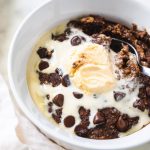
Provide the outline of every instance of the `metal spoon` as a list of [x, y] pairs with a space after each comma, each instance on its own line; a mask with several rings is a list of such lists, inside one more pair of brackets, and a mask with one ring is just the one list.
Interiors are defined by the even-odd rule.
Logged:
[[130, 50], [133, 54], [135, 54], [137, 62], [141, 68], [142, 69], [142, 73], [148, 76], [150, 76], [150, 68], [146, 67], [147, 66], [142, 66], [140, 63], [140, 59], [136, 49], [135, 50], [134, 46], [127, 42], [120, 39], [114, 38], [111, 39], [114, 40], [114, 41], [119, 43], [120, 44], [124, 43], [125, 44], [129, 46]]

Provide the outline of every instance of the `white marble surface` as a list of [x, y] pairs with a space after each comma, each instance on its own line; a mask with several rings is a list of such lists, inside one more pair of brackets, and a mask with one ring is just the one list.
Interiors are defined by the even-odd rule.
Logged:
[[[12, 38], [18, 26], [25, 16], [36, 7], [37, 7], [42, 3], [43, 3], [48, 0], [0, 0], [0, 39], [0, 72], [6, 81], [8, 81], [7, 74], [7, 57], [10, 44]], [[130, 150], [146, 150], [150, 149], [150, 143], [143, 145], [136, 148]]]

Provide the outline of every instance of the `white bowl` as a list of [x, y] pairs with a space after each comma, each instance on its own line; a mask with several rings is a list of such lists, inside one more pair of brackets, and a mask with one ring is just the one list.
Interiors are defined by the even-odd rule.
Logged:
[[30, 14], [23, 22], [19, 28], [12, 42], [9, 54], [8, 70], [9, 74], [9, 79], [12, 91], [16, 99], [16, 101], [19, 106], [24, 113], [38, 128], [50, 138], [57, 142], [59, 144], [69, 149], [78, 150], [90, 150], [119, 149], [133, 147], [146, 142], [150, 140], [150, 135], [149, 133], [150, 129], [150, 125], [148, 125], [144, 128], [137, 132], [131, 135], [121, 138], [109, 140], [98, 140], [86, 139], [71, 135], [51, 124], [39, 111], [33, 102], [29, 93], [26, 80], [26, 67], [28, 59], [31, 53], [32, 48], [35, 43], [40, 36], [54, 26], [64, 20], [72, 17], [84, 14], [99, 14], [115, 20], [124, 22], [125, 24], [136, 23], [142, 27], [148, 28], [148, 25], [150, 25], [150, 21], [149, 17], [150, 13], [150, 4], [138, 0], [50, 0], [39, 8]]

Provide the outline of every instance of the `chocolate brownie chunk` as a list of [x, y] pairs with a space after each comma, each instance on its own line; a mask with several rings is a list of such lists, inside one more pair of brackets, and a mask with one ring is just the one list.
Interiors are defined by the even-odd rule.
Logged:
[[68, 73], [66, 76], [65, 74], [62, 78], [62, 85], [65, 87], [67, 87], [71, 84]]
[[55, 71], [58, 75], [63, 76], [63, 72], [62, 69], [58, 68], [56, 68]]
[[53, 103], [56, 105], [60, 107], [62, 107], [64, 102], [64, 95], [62, 94], [57, 94], [53, 99]]
[[66, 28], [64, 32], [65, 33], [58, 34], [56, 35], [52, 34], [51, 37], [53, 40], [58, 40], [56, 41], [62, 42], [69, 39], [68, 36], [69, 34], [70, 36], [71, 32], [70, 28]]
[[64, 125], [68, 128], [72, 127], [75, 123], [75, 119], [74, 116], [70, 116], [72, 115], [68, 116], [64, 119]]
[[51, 73], [49, 74], [50, 82], [54, 88], [55, 87], [59, 85], [60, 85], [61, 81], [61, 80], [60, 76], [56, 73]]
[[49, 67], [49, 63], [46, 61], [41, 60], [38, 67], [39, 67], [40, 72], [41, 71]]
[[81, 99], [83, 96], [83, 94], [78, 92], [73, 92], [73, 96], [78, 99]]
[[52, 52], [53, 54], [54, 50], [48, 51], [47, 48], [40, 47], [37, 51], [37, 53], [41, 59], [44, 58], [50, 59], [52, 56]]
[[85, 117], [88, 116], [89, 116], [89, 111], [87, 111], [84, 107], [80, 107], [79, 112], [80, 117], [82, 122], [74, 128], [76, 129], [74, 130], [77, 135], [83, 137], [95, 139], [109, 139], [118, 138], [119, 131], [120, 132], [125, 132], [129, 130], [132, 126], [138, 123], [139, 117], [130, 117], [126, 114], [123, 114], [115, 108], [113, 107], [109, 107], [101, 109], [99, 109], [97, 113], [94, 117], [93, 122], [96, 126], [92, 128], [87, 129], [88, 124], [81, 123], [86, 120]]

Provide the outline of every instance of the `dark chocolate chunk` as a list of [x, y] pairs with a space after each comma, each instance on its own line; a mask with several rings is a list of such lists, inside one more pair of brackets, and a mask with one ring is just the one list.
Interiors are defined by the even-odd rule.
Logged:
[[63, 94], [60, 94], [56, 95], [53, 99], [53, 103], [58, 106], [61, 107], [63, 106], [64, 100], [64, 95]]
[[52, 114], [52, 118], [54, 119], [56, 123], [60, 123], [61, 121], [60, 117], [55, 114]]
[[46, 97], [49, 101], [50, 98], [50, 95], [48, 94], [47, 93]]
[[78, 99], [81, 99], [83, 96], [83, 94], [78, 92], [73, 92], [74, 97]]
[[61, 117], [62, 113], [62, 108], [58, 108], [60, 109], [56, 109], [55, 112], [56, 112], [57, 116]]
[[55, 87], [59, 85], [60, 85], [61, 81], [61, 77], [56, 73], [50, 73], [49, 75], [50, 83], [51, 83], [53, 87]]
[[105, 117], [103, 113], [98, 111], [94, 117], [93, 122], [95, 124], [99, 124], [100, 125], [105, 124], [105, 120], [106, 122]]
[[62, 78], [62, 85], [65, 87], [67, 87], [71, 84], [70, 81], [68, 73], [66, 76], [65, 74]]
[[64, 125], [68, 128], [72, 127], [75, 123], [75, 119], [74, 116], [70, 116], [72, 115], [68, 116], [64, 119]]
[[48, 112], [51, 113], [53, 109], [52, 108], [53, 104], [54, 103], [50, 102], [48, 104]]
[[125, 118], [122, 116], [121, 115], [116, 123], [116, 127], [118, 131], [122, 132], [126, 132], [128, 130], [129, 126], [128, 127], [129, 124], [127, 118]]
[[60, 68], [56, 68], [55, 71], [58, 75], [63, 76], [63, 72]]
[[49, 101], [48, 106], [52, 106], [53, 104], [54, 103], [50, 102]]
[[80, 44], [81, 44], [81, 38], [78, 36], [74, 36], [71, 40], [71, 44], [72, 46], [76, 46]]
[[39, 70], [41, 70], [41, 71], [49, 67], [49, 63], [46, 61], [41, 60], [39, 64]]
[[87, 137], [88, 132], [88, 128], [86, 126], [82, 125], [77, 125], [74, 130], [75, 133], [79, 136], [83, 137]]
[[52, 52], [53, 54], [54, 50], [50, 51], [47, 50], [47, 48], [40, 47], [37, 51], [37, 55], [38, 54], [40, 58], [45, 58], [50, 59], [52, 56]]
[[52, 111], [52, 107], [49, 107], [48, 110], [49, 113], [53, 112]]
[[125, 93], [117, 91], [112, 92], [114, 93], [114, 99], [117, 101], [119, 101], [123, 99], [126, 95]]

